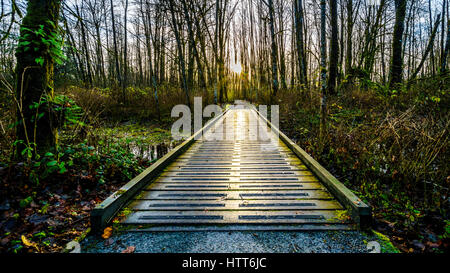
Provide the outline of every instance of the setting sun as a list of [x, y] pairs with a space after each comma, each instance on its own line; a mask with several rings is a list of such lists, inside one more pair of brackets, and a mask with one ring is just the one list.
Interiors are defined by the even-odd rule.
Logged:
[[242, 65], [239, 63], [235, 63], [237, 64], [232, 64], [230, 68], [234, 73], [241, 74], [242, 70]]

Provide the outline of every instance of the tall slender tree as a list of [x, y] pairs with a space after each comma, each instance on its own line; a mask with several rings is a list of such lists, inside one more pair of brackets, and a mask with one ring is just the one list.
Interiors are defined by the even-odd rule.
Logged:
[[119, 86], [123, 85], [122, 84], [122, 79], [120, 69], [119, 60], [118, 45], [116, 27], [116, 20], [114, 11], [114, 7], [113, 0], [110, 0], [110, 5], [111, 5], [110, 9], [111, 15], [112, 28], [113, 36], [113, 42], [114, 50], [113, 48], [114, 55], [115, 67], [117, 79]]
[[393, 35], [392, 40], [392, 45], [391, 64], [390, 69], [389, 84], [390, 88], [397, 88], [398, 84], [402, 83], [403, 66], [402, 45], [404, 30], [404, 25], [406, 13], [407, 0], [395, 0], [395, 22]]
[[294, 0], [295, 26], [297, 55], [299, 70], [299, 77], [300, 83], [303, 88], [307, 87], [307, 66], [305, 50], [304, 41], [304, 37], [303, 30], [304, 26], [303, 5], [303, 0]]
[[127, 27], [128, 19], [128, 13], [129, 1], [125, 0], [124, 15], [124, 30], [123, 28], [124, 33], [124, 37], [123, 64], [123, 68], [124, 72], [123, 75], [124, 75], [122, 83], [122, 89], [123, 103], [127, 103], [126, 93], [126, 89], [128, 84], [128, 31]]
[[447, 22], [447, 28], [446, 33], [447, 31], [447, 36], [445, 46], [443, 53], [441, 65], [441, 73], [444, 74], [447, 72], [448, 59], [450, 47], [450, 19], [448, 19]]
[[172, 21], [172, 26], [176, 41], [178, 54], [179, 68], [179, 70], [181, 78], [181, 86], [185, 93], [187, 103], [190, 108], [190, 104], [191, 106], [189, 91], [187, 83], [185, 59], [183, 53], [183, 47], [180, 34], [179, 27], [179, 23], [176, 17], [175, 12], [175, 5], [174, 0], [169, 0], [169, 5]]
[[276, 39], [275, 26], [274, 17], [275, 17], [274, 13], [275, 13], [274, 9], [273, 0], [268, 0], [269, 18], [269, 23], [271, 38], [271, 49], [272, 71], [272, 88], [271, 103], [273, 103], [273, 101], [277, 94], [279, 86], [278, 81], [278, 66], [277, 62], [278, 56], [278, 51]]
[[353, 14], [353, 0], [347, 0], [346, 8], [347, 14], [347, 25], [346, 29], [347, 33], [346, 42], [346, 50], [345, 67], [345, 71], [346, 75], [348, 75], [353, 72], [352, 71], [353, 45], [353, 36], [352, 38], [353, 32], [354, 23]]
[[336, 83], [338, 70], [339, 52], [338, 26], [337, 5], [337, 0], [330, 0], [331, 28], [330, 56], [329, 66], [328, 85], [328, 94], [336, 94]]
[[319, 134], [320, 144], [323, 148], [324, 141], [326, 134], [327, 104], [327, 79], [326, 62], [327, 58], [326, 49], [326, 0], [321, 0], [320, 3], [321, 18], [320, 21], [320, 57], [321, 55], [320, 62], [321, 98], [320, 105], [320, 129]]

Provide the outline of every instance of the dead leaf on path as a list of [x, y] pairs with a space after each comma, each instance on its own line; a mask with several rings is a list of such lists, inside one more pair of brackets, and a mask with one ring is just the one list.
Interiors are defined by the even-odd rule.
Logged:
[[122, 253], [133, 253], [135, 251], [135, 247], [133, 246], [128, 246], [126, 249], [121, 252]]
[[108, 239], [107, 239], [104, 243], [105, 246], [109, 246], [113, 244], [114, 242], [115, 241], [111, 238], [110, 238]]
[[21, 239], [24, 245], [28, 247], [32, 247], [36, 249], [39, 253], [39, 249], [36, 243], [31, 242], [23, 235], [22, 234]]
[[112, 228], [110, 227], [108, 227], [104, 229], [104, 233], [102, 234], [102, 238], [107, 239], [110, 237], [111, 237], [112, 233]]

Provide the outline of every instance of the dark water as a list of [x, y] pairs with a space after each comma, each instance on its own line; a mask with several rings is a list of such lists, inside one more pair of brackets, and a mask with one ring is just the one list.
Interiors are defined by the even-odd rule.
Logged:
[[171, 142], [167, 143], [163, 143], [155, 145], [134, 145], [130, 144], [130, 151], [138, 158], [146, 159], [147, 160], [151, 161], [155, 161], [161, 158], [168, 153], [178, 145], [178, 143], [174, 142]]

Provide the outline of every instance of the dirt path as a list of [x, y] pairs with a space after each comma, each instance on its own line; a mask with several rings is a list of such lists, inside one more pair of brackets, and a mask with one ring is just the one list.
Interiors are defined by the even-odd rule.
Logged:
[[119, 253], [131, 246], [135, 247], [135, 253], [365, 253], [369, 252], [366, 242], [377, 241], [383, 247], [383, 252], [387, 252], [381, 239], [354, 231], [310, 231], [299, 232], [290, 231], [286, 232], [250, 231], [213, 231], [185, 232], [126, 232], [114, 235], [106, 240], [98, 236], [89, 236], [82, 244], [82, 252], [93, 253]]

